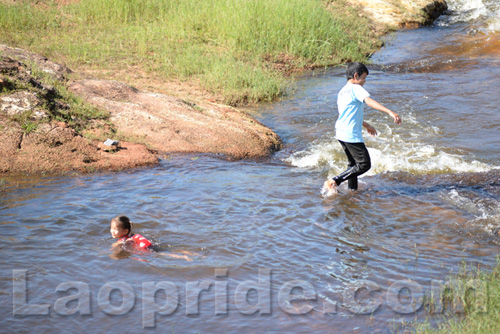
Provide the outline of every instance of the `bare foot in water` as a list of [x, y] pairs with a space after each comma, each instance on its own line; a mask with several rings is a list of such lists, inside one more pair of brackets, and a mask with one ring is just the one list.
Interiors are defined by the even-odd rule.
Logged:
[[321, 194], [325, 197], [331, 196], [335, 194], [338, 194], [337, 184], [336, 183], [333, 179], [328, 179], [330, 180], [325, 181], [323, 187], [321, 191]]

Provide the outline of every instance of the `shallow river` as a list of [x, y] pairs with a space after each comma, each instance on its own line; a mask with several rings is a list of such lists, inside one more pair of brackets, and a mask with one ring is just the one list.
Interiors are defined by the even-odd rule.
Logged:
[[[300, 79], [289, 98], [251, 111], [265, 124], [274, 129], [285, 141], [285, 149], [266, 160], [229, 162], [205, 155], [169, 155], [157, 167], [122, 172], [45, 178], [3, 179], [0, 194], [0, 322], [7, 333], [124, 333], [141, 332], [144, 328], [169, 333], [277, 333], [346, 332], [363, 333], [398, 331], [406, 323], [426, 319], [439, 320], [443, 314], [456, 314], [453, 309], [428, 308], [430, 292], [449, 276], [473, 268], [489, 268], [495, 265], [500, 243], [492, 232], [500, 226], [500, 14], [496, 0], [482, 1], [449, 0], [452, 15], [441, 17], [434, 27], [400, 32], [388, 38], [385, 47], [374, 55], [365, 87], [375, 99], [402, 115], [403, 125], [396, 125], [383, 113], [365, 109], [365, 119], [380, 131], [376, 138], [365, 136], [372, 158], [373, 169], [360, 179], [360, 191], [348, 192], [343, 184], [339, 196], [323, 199], [319, 193], [323, 181], [344, 169], [346, 162], [333, 130], [336, 114], [336, 93], [345, 83], [344, 68], [333, 69]], [[155, 241], [157, 253], [112, 256], [108, 221], [117, 214], [127, 214], [135, 223], [135, 231]], [[195, 253], [190, 261], [163, 256], [181, 251]]]

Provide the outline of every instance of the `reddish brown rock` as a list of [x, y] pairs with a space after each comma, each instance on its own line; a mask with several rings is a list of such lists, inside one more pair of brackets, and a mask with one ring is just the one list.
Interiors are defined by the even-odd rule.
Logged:
[[[45, 173], [52, 174], [77, 170], [82, 171], [92, 171], [106, 169], [114, 170], [154, 164], [158, 162], [157, 153], [142, 145], [123, 142], [121, 148], [111, 153], [100, 149], [97, 142], [84, 137], [71, 128], [66, 122], [51, 120], [59, 108], [68, 108], [54, 99], [58, 96], [54, 87], [48, 86], [32, 75], [28, 65], [22, 62], [37, 62], [38, 67], [57, 78], [64, 81], [64, 75], [70, 71], [46, 59], [20, 49], [10, 48], [0, 45], [1, 56], [0, 57], [1, 92], [0, 99], [0, 174], [40, 174]], [[6, 56], [18, 57], [15, 59]]]
[[156, 93], [141, 91], [124, 83], [115, 81], [95, 80], [86, 80], [72, 83], [70, 89], [76, 94], [84, 97], [91, 103], [110, 112], [111, 120], [121, 135], [140, 139], [155, 149], [162, 152], [189, 152], [223, 154], [236, 159], [264, 157], [280, 149], [282, 145], [281, 139], [270, 129], [259, 122], [249, 115], [231, 107], [206, 101], [198, 105], [174, 97]]
[[[71, 89], [101, 109], [109, 111], [112, 127], [107, 121], [92, 119], [85, 122], [86, 129], [79, 134], [66, 122], [59, 121], [61, 115], [66, 115], [69, 106], [58, 100], [58, 93], [54, 87], [48, 86], [32, 75], [28, 64], [35, 62], [39, 68], [61, 81], [65, 81], [70, 70], [45, 58], [23, 50], [0, 45], [0, 70], [3, 92], [0, 99], [0, 174], [22, 174], [59, 173], [73, 170], [88, 171], [107, 169], [114, 170], [154, 164], [158, 162], [158, 152], [190, 152], [222, 154], [236, 159], [264, 157], [281, 148], [281, 140], [275, 133], [247, 114], [230, 107], [207, 101], [197, 105], [171, 96], [138, 90], [124, 83], [113, 81], [87, 80], [71, 83]], [[120, 138], [120, 145], [110, 147], [89, 139], [116, 135]]]
[[93, 142], [77, 134], [73, 129], [66, 127], [61, 127], [54, 123], [41, 124], [34, 132], [24, 133], [18, 124], [4, 120], [0, 121], [0, 126], [9, 129], [0, 133], [0, 173], [19, 174], [50, 174], [73, 171], [90, 172], [98, 170], [118, 170], [156, 164], [158, 160], [156, 152], [150, 150], [144, 145], [122, 142], [119, 150], [112, 152], [106, 152], [99, 149], [97, 142]]

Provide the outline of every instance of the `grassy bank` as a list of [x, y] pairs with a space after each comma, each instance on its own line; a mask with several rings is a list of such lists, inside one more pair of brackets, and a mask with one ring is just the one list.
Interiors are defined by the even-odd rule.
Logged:
[[28, 69], [30, 78], [23, 80], [7, 75], [3, 78], [7, 86], [0, 90], [0, 96], [4, 94], [8, 95], [16, 91], [21, 91], [33, 93], [40, 98], [40, 104], [36, 109], [45, 113], [46, 117], [39, 119], [33, 117], [34, 110], [28, 110], [24, 112], [15, 114], [8, 118], [20, 124], [23, 132], [28, 133], [35, 131], [39, 124], [51, 121], [60, 121], [66, 123], [78, 132], [81, 132], [92, 124], [92, 120], [97, 120], [106, 123], [109, 117], [108, 113], [102, 111], [92, 106], [68, 90], [66, 83], [43, 71], [35, 63], [29, 62], [25, 62]]
[[277, 70], [276, 63], [294, 68], [331, 65], [350, 60], [363, 61], [378, 46], [367, 20], [345, 6], [344, 0], [232, 0], [87, 0], [83, 1], [63, 1], [64, 6], [52, 1], [38, 1], [36, 5], [29, 1], [0, 1], [0, 43], [25, 48], [77, 69], [98, 68], [110, 71], [120, 70], [139, 71], [146, 76], [153, 75], [163, 80], [191, 80], [207, 90], [223, 96], [225, 102], [233, 104], [248, 101], [252, 102], [273, 99], [284, 91], [286, 83], [283, 71]]
[[417, 326], [414, 331], [423, 334], [493, 334], [500, 333], [500, 264], [490, 272], [480, 272], [463, 276], [454, 280], [455, 286], [470, 287], [475, 284], [476, 290], [469, 290], [467, 294], [460, 294], [461, 300], [457, 300], [462, 312], [460, 316], [448, 317], [447, 320], [440, 322], [437, 326], [432, 326], [428, 323]]

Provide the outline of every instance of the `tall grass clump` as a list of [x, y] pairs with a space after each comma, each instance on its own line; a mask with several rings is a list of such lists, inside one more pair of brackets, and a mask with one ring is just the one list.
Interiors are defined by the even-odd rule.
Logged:
[[0, 35], [0, 42], [27, 48], [58, 60], [62, 58], [70, 67], [95, 66], [112, 70], [132, 66], [160, 75], [165, 79], [195, 79], [207, 89], [223, 95], [227, 102], [236, 103], [246, 100], [251, 101], [268, 100], [280, 95], [286, 84], [283, 75], [273, 69], [272, 63], [285, 59], [294, 67], [331, 65], [350, 60], [364, 60], [373, 49], [372, 37], [367, 20], [341, 6], [340, 0], [329, 0], [341, 10], [326, 10], [326, 2], [317, 0], [92, 0], [76, 1], [64, 7], [50, 0], [33, 5], [29, 1], [13, 4], [0, 3], [0, 27], [5, 34]]
[[469, 285], [473, 281], [477, 287], [481, 283], [487, 295], [480, 298], [479, 304], [474, 293], [463, 296], [462, 304], [464, 305], [462, 312], [452, 317], [448, 316], [445, 320], [438, 322], [437, 325], [432, 325], [429, 321], [422, 324], [415, 325], [412, 332], [423, 334], [491, 334], [500, 333], [500, 264], [496, 264], [498, 265], [490, 272], [481, 271], [474, 273], [467, 274], [462, 277], [456, 278], [455, 281], [464, 286]]

